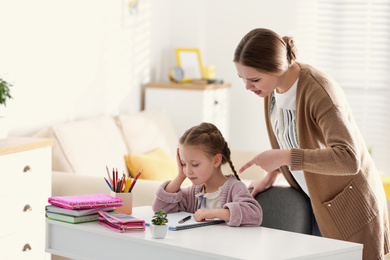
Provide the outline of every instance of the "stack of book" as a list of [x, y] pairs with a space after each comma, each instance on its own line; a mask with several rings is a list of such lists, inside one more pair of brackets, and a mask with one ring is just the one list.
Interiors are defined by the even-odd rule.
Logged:
[[112, 207], [103, 208], [81, 209], [67, 209], [60, 207], [52, 205], [47, 205], [46, 208], [46, 218], [54, 220], [61, 221], [74, 224], [79, 223], [89, 222], [98, 220], [98, 212], [101, 211], [107, 211], [109, 212], [114, 210], [116, 208]]
[[50, 197], [48, 201], [51, 205], [46, 205], [46, 218], [75, 224], [77, 223], [81, 223], [93, 221], [98, 221], [98, 211], [109, 212], [114, 210], [116, 206], [121, 206], [123, 201], [120, 199], [112, 197], [108, 195], [102, 194], [91, 194], [89, 195], [65, 196], [54, 197]]

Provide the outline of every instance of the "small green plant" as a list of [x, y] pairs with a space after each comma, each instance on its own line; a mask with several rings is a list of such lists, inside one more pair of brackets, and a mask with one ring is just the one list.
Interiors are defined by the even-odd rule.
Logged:
[[12, 97], [10, 93], [10, 87], [14, 86], [1, 78], [0, 79], [0, 105], [2, 105], [6, 106], [6, 103], [7, 99], [11, 99]]
[[155, 214], [152, 219], [152, 223], [155, 225], [163, 225], [167, 223], [168, 223], [167, 215], [161, 208], [159, 211], [155, 212]]
[[373, 153], [373, 147], [372, 146], [368, 146], [368, 150], [370, 155], [374, 154]]

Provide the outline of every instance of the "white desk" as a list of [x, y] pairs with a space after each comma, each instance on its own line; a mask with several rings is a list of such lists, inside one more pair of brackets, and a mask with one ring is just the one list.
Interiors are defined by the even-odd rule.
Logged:
[[[69, 224], [46, 219], [46, 252], [76, 259], [102, 260], [113, 259], [117, 260], [122, 259], [188, 259], [259, 259], [263, 260], [292, 259], [310, 259], [323, 260], [328, 259], [335, 260], [362, 259], [362, 245], [348, 242], [271, 229], [262, 227], [229, 227], [225, 224], [221, 224], [179, 231], [168, 231], [166, 239], [152, 239], [148, 226], [144, 232], [136, 233], [117, 233], [95, 222], [79, 224]], [[133, 216], [142, 216], [144, 211], [152, 211], [151, 207], [138, 207], [133, 209]]]

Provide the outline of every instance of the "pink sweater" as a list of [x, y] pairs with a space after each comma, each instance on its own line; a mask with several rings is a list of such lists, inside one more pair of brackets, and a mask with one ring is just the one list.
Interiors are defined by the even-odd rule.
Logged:
[[[259, 226], [262, 222], [262, 210], [259, 204], [250, 194], [245, 184], [238, 180], [232, 175], [231, 175], [226, 184], [222, 192], [221, 208], [228, 209], [230, 210], [230, 220], [226, 225], [233, 226]], [[204, 185], [194, 185], [180, 189], [177, 193], [169, 193], [165, 191], [165, 188], [170, 181], [165, 181], [158, 189], [156, 193], [156, 197], [153, 203], [153, 210], [157, 212], [160, 208], [168, 213], [171, 213], [181, 211], [185, 211], [193, 213], [197, 210], [197, 199], [194, 195], [202, 191]]]

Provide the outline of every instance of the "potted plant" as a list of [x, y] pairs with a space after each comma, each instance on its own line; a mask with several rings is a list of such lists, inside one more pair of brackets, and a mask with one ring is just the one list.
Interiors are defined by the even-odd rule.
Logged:
[[0, 105], [2, 105], [6, 106], [6, 103], [7, 99], [11, 99], [12, 97], [10, 93], [10, 87], [12, 87], [12, 84], [9, 83], [1, 78], [0, 79]]
[[9, 83], [1, 78], [0, 79], [0, 139], [2, 138], [6, 138], [8, 134], [9, 126], [8, 119], [6, 116], [5, 109], [7, 100], [12, 98], [11, 94], [10, 93], [10, 88], [13, 85]]
[[168, 228], [167, 222], [168, 224], [167, 214], [161, 208], [159, 211], [155, 212], [155, 213], [152, 219], [152, 223], [150, 226], [151, 233], [153, 238], [162, 239], [160, 238], [165, 238]]

